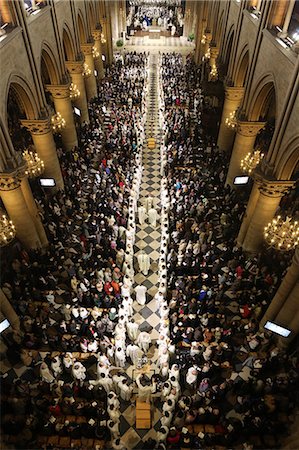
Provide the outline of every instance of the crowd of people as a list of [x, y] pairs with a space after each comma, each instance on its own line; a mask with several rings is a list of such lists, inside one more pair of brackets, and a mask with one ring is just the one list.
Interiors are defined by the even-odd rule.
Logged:
[[[155, 298], [160, 319], [157, 364], [158, 372], [151, 377], [139, 374], [133, 382], [126, 372], [127, 365], [142, 366], [152, 342], [150, 333], [140, 330], [133, 318], [134, 247], [137, 215], [141, 226], [153, 206], [150, 195], [145, 206], [137, 206], [142, 174], [142, 150], [148, 98], [148, 54], [128, 53], [108, 70], [98, 96], [89, 106], [90, 123], [80, 129], [80, 146], [69, 153], [58, 152], [66, 189], [50, 197], [36, 192], [41, 217], [46, 227], [49, 246], [43, 253], [21, 250], [2, 274], [2, 288], [21, 320], [21, 331], [14, 334], [10, 357], [16, 357], [27, 368], [26, 377], [13, 380], [2, 376], [2, 428], [18, 448], [34, 448], [40, 446], [39, 435], [66, 437], [73, 441], [72, 447], [82, 448], [87, 440], [110, 442], [113, 449], [126, 450], [120, 431], [121, 404], [130, 402], [136, 392], [139, 400], [159, 404], [161, 416], [155, 439], [146, 440], [143, 449], [195, 449], [223, 447], [266, 448], [276, 446], [280, 436], [287, 428], [298, 390], [298, 354], [281, 353], [269, 333], [259, 329], [259, 321], [270, 302], [289, 264], [289, 256], [268, 252], [252, 257], [246, 256], [235, 241], [244, 209], [244, 199], [240, 193], [223, 186], [229, 160], [219, 150], [204, 128], [201, 117], [206, 103], [200, 87], [200, 71], [189, 56], [185, 63], [180, 55], [164, 54], [159, 61], [159, 123], [164, 136], [161, 151], [161, 243], [158, 267], [159, 285]], [[145, 292], [138, 292], [138, 285], [135, 289], [137, 303], [145, 305]], [[138, 258], [139, 268], [147, 276], [148, 268], [144, 259]], [[151, 225], [158, 219], [151, 217]]]
[[156, 26], [166, 31], [170, 31], [173, 37], [177, 32], [180, 36], [181, 34], [184, 23], [183, 11], [181, 6], [174, 6], [167, 4], [130, 5], [129, 12], [127, 15], [127, 26], [130, 35], [130, 29], [147, 31], [148, 27], [152, 26]]

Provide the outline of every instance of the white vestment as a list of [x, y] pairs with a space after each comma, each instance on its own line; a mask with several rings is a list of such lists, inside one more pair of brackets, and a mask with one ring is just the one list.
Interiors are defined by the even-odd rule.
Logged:
[[136, 286], [135, 289], [136, 296], [136, 300], [139, 305], [145, 305], [146, 301], [146, 296], [147, 288], [144, 286]]
[[140, 206], [139, 208], [138, 206], [138, 216], [139, 222], [142, 226], [144, 224], [147, 216], [146, 212], [146, 208], [144, 206]]
[[148, 214], [149, 224], [150, 224], [154, 227], [156, 227], [157, 217], [157, 212], [154, 208], [150, 208], [148, 212]]
[[137, 338], [138, 330], [138, 324], [134, 322], [129, 322], [125, 325], [127, 325], [127, 329], [128, 335], [130, 339], [130, 340], [134, 342]]
[[140, 332], [140, 333], [137, 339], [137, 342], [140, 348], [146, 353], [148, 350], [151, 342], [151, 338], [150, 335], [146, 332]]

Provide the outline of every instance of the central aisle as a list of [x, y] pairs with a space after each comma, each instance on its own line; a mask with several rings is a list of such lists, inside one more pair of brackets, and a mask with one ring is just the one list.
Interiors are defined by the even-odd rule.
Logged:
[[[139, 331], [145, 331], [149, 333], [151, 338], [151, 345], [146, 355], [148, 362], [143, 368], [139, 369], [132, 365], [125, 370], [134, 382], [138, 373], [145, 373], [150, 379], [153, 374], [158, 374], [159, 370], [156, 366], [158, 351], [156, 344], [159, 335], [160, 317], [158, 313], [158, 306], [154, 297], [158, 289], [159, 283], [158, 265], [160, 254], [161, 229], [159, 219], [154, 227], [148, 223], [148, 218], [143, 225], [139, 225], [137, 212], [136, 217], [136, 236], [134, 248], [134, 267], [135, 273], [133, 289], [138, 285], [147, 287], [146, 297], [148, 302], [143, 306], [139, 305], [135, 299], [135, 293], [132, 294], [134, 301], [134, 320], [139, 326]], [[149, 58], [149, 85], [147, 103], [147, 112], [145, 128], [146, 134], [142, 161], [143, 169], [138, 206], [147, 206], [149, 197], [152, 197], [154, 207], [160, 217], [160, 184], [161, 180], [160, 169], [160, 139], [158, 93], [159, 58], [158, 54], [151, 54]], [[136, 415], [135, 403], [137, 396], [137, 389], [135, 389], [131, 404], [122, 401], [120, 408], [121, 413], [120, 420], [120, 430], [121, 438], [130, 449], [137, 448], [141, 441], [145, 441], [150, 438], [156, 438], [156, 432], [160, 427], [160, 420], [161, 415], [159, 398], [155, 399], [155, 406], [151, 403], [151, 429], [136, 429], [135, 423]], [[140, 273], [137, 257], [142, 251], [150, 257], [150, 267], [147, 275]], [[154, 149], [150, 149], [147, 144], [149, 138], [155, 138], [156, 144]]]

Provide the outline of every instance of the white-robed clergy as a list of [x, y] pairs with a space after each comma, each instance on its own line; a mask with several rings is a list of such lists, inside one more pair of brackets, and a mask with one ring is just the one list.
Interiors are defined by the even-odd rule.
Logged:
[[129, 387], [128, 382], [125, 378], [119, 385], [120, 393], [121, 398], [126, 401], [129, 401], [132, 395], [133, 390], [133, 386], [131, 384]]
[[142, 306], [145, 305], [146, 301], [146, 294], [147, 290], [146, 286], [142, 285], [139, 285], [135, 287], [136, 299], [137, 303]]
[[150, 259], [149, 255], [148, 255], [142, 251], [138, 254], [137, 258], [139, 267], [139, 271], [142, 272], [145, 276], [148, 275], [149, 267], [150, 269]]
[[128, 335], [131, 341], [135, 342], [137, 338], [138, 332], [138, 324], [133, 320], [135, 319], [132, 319], [126, 324], [127, 328]]
[[83, 365], [83, 364], [77, 361], [73, 366], [72, 370], [72, 374], [74, 378], [79, 380], [82, 382], [85, 380], [86, 376], [86, 369]]
[[147, 217], [146, 211], [146, 208], [142, 205], [138, 207], [138, 216], [139, 222], [142, 226], [145, 222]]
[[149, 403], [151, 398], [151, 395], [154, 391], [154, 387], [149, 379], [143, 374], [139, 374], [136, 378], [136, 383], [138, 387], [138, 400], [143, 401]]
[[153, 204], [153, 197], [149, 196], [145, 199], [145, 205], [147, 212], [152, 208]]
[[54, 377], [57, 377], [63, 370], [60, 358], [58, 357], [60, 356], [55, 356], [52, 361], [51, 363], [51, 367], [53, 371]]
[[127, 358], [128, 356], [136, 367], [137, 364], [139, 359], [142, 357], [143, 353], [141, 349], [140, 349], [138, 345], [131, 343], [127, 345], [126, 352]]
[[147, 332], [143, 331], [141, 331], [137, 339], [137, 343], [142, 350], [146, 353], [148, 350], [151, 342], [151, 338], [150, 336]]
[[148, 211], [148, 219], [149, 223], [152, 227], [156, 227], [158, 216], [156, 209], [152, 207]]
[[43, 361], [40, 367], [40, 375], [43, 381], [48, 382], [46, 383], [51, 383], [55, 381], [55, 379], [47, 364], [44, 362]]

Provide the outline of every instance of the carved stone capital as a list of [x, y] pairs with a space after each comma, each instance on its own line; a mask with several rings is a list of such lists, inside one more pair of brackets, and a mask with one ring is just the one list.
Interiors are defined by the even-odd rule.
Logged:
[[92, 37], [93, 37], [95, 41], [100, 41], [101, 39], [101, 31], [99, 30], [93, 30], [92, 33]]
[[17, 189], [20, 187], [22, 178], [26, 176], [25, 172], [27, 167], [25, 162], [23, 161], [22, 160], [22, 164], [12, 172], [6, 172], [0, 173], [0, 191], [8, 191]]
[[46, 134], [52, 131], [51, 125], [49, 119], [44, 119], [42, 120], [22, 120], [21, 122], [24, 127], [26, 127], [31, 134], [41, 135]]
[[248, 137], [253, 137], [257, 135], [261, 129], [265, 127], [265, 122], [252, 122], [238, 121], [237, 128], [237, 133], [238, 133], [243, 136]]
[[268, 197], [273, 197], [277, 198], [281, 197], [291, 189], [294, 184], [294, 181], [286, 180], [274, 180], [266, 179], [260, 172], [256, 171], [253, 175], [254, 180], [258, 186], [259, 191], [264, 195]]
[[83, 61], [66, 61], [65, 63], [66, 67], [68, 70], [70, 74], [82, 74], [83, 70]]
[[239, 101], [243, 99], [245, 88], [243, 87], [234, 87], [226, 86], [225, 89], [225, 98], [229, 100]]
[[70, 97], [70, 91], [69, 86], [70, 88], [70, 83], [66, 83], [68, 84], [60, 85], [47, 85], [45, 86], [47, 91], [48, 91], [52, 94], [53, 98], [58, 99], [66, 99]]
[[92, 55], [92, 52], [94, 44], [92, 43], [89, 43], [85, 44], [81, 44], [81, 49], [84, 55]]

